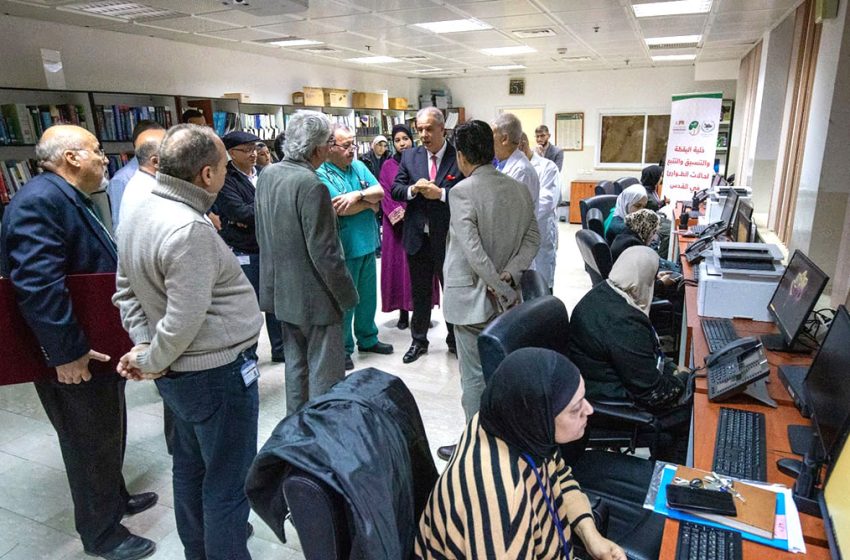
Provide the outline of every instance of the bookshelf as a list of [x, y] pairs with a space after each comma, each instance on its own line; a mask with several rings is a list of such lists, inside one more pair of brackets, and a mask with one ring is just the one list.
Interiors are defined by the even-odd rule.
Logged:
[[734, 119], [734, 100], [730, 99], [723, 99], [721, 103], [721, 118], [719, 122], [717, 144], [715, 157], [719, 163], [718, 173], [725, 178], [728, 176], [728, 156], [731, 139], [732, 127]]
[[245, 103], [239, 103], [239, 128], [244, 131], [254, 134], [265, 141], [272, 142], [284, 129], [284, 105]]
[[213, 98], [209, 98], [186, 96], [178, 96], [177, 99], [179, 108], [181, 112], [189, 108], [194, 108], [198, 109], [203, 113], [207, 125], [211, 126], [219, 136], [223, 136], [228, 133], [239, 128], [239, 103], [236, 99]]

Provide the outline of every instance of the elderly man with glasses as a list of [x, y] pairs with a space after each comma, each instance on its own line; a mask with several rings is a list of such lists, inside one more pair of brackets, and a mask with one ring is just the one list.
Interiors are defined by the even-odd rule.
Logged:
[[352, 355], [356, 336], [359, 353], [392, 354], [393, 346], [378, 341], [378, 328], [375, 322], [377, 299], [376, 251], [379, 246], [379, 234], [375, 216], [384, 193], [383, 189], [364, 163], [354, 159], [357, 148], [355, 135], [346, 127], [337, 125], [332, 132], [334, 141], [329, 150], [328, 160], [317, 170], [317, 174], [329, 190], [335, 212], [339, 218], [339, 234], [345, 257], [345, 262], [359, 295], [359, 302], [354, 308], [347, 310], [343, 320], [344, 340], [346, 355], [346, 369], [354, 369]]
[[[224, 185], [217, 198], [214, 207], [214, 212], [219, 215], [221, 222], [220, 235], [236, 255], [243, 270], [259, 298], [260, 254], [255, 225], [255, 196], [258, 174], [255, 166], [257, 162], [259, 137], [243, 131], [234, 131], [225, 135], [222, 140], [230, 157]], [[266, 313], [265, 318], [271, 350], [271, 361], [276, 362], [284, 362], [285, 358], [282, 329], [281, 325], [273, 313]]]

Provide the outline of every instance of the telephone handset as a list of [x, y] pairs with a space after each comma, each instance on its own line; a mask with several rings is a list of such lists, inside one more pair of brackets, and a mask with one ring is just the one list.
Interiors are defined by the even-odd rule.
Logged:
[[715, 238], [709, 236], [707, 237], [702, 237], [688, 245], [684, 254], [686, 259], [689, 264], [693, 264], [702, 258], [702, 253], [711, 247], [714, 239]]
[[709, 400], [713, 401], [722, 400], [745, 391], [750, 384], [763, 378], [769, 374], [769, 367], [762, 342], [756, 337], [744, 337], [734, 341], [708, 356], [705, 363], [708, 370], [708, 378]]
[[713, 238], [725, 232], [727, 229], [726, 223], [721, 220], [708, 225], [701, 234], [701, 237], [711, 237]]
[[708, 189], [703, 189], [698, 191], [693, 195], [692, 200], [692, 206], [691, 204], [692, 209], [697, 210], [700, 204], [708, 198], [709, 194]]

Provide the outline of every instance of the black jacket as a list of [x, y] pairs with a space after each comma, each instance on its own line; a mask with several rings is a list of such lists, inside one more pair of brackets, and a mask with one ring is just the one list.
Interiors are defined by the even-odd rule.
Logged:
[[281, 421], [259, 453], [250, 470], [246, 484], [246, 492], [253, 508], [284, 543], [283, 520], [289, 509], [279, 488], [290, 464], [318, 477], [343, 495], [350, 510], [353, 536], [351, 558], [364, 559], [405, 559], [411, 556], [419, 518], [437, 479], [437, 472], [431, 457], [421, 418], [412, 395], [400, 379], [372, 367], [354, 373], [334, 386], [328, 393], [309, 402], [303, 409]]
[[251, 254], [259, 254], [259, 248], [256, 237], [255, 222], [255, 188], [247, 177], [236, 168], [232, 162], [228, 162], [225, 183], [216, 200], [213, 211], [219, 214], [222, 226], [220, 234], [229, 247], [241, 252]]
[[644, 244], [640, 238], [633, 231], [626, 227], [627, 228], [616, 236], [611, 244], [611, 249], [612, 263], [617, 261], [620, 255], [628, 248], [635, 246], [643, 246]]
[[390, 157], [388, 151], [383, 154], [380, 158], [375, 154], [374, 150], [371, 150], [360, 159], [366, 166], [375, 178], [377, 180], [380, 174], [381, 168], [384, 162]]
[[675, 366], [663, 358], [659, 369], [659, 359], [662, 355], [649, 318], [639, 310], [629, 304], [604, 281], [592, 288], [577, 304], [570, 319], [570, 333], [568, 347], [569, 356], [581, 371], [586, 383], [586, 393], [589, 398], [631, 398], [639, 405], [653, 411], [664, 409], [675, 403], [684, 389], [684, 384], [671, 374]]

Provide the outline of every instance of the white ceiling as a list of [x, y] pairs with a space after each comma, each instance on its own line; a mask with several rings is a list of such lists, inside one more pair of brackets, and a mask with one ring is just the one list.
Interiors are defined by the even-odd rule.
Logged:
[[[714, 0], [708, 14], [636, 19], [630, 5], [650, 0], [461, 0], [454, 2], [435, 0], [341, 0], [240, 0], [259, 6], [273, 6], [274, 15], [257, 15], [233, 6], [234, 0], [137, 0], [140, 5], [173, 11], [167, 16], [131, 20], [89, 15], [76, 9], [80, 4], [127, 4], [116, 0], [0, 0], [0, 11], [5, 14], [263, 54], [270, 56], [340, 65], [348, 58], [377, 54], [401, 57], [423, 56], [427, 59], [369, 66], [370, 71], [413, 77], [506, 74], [486, 69], [492, 65], [524, 64], [526, 73], [656, 66], [693, 62], [652, 62], [651, 54], [695, 53], [698, 61], [740, 59], [768, 31], [781, 21], [803, 0]], [[411, 24], [473, 17], [494, 27], [489, 30], [438, 35], [415, 27]], [[643, 38], [702, 34], [703, 38], [696, 48], [649, 51]], [[334, 51], [318, 54], [304, 51], [308, 47], [286, 48], [256, 43], [259, 41], [290, 36], [319, 41]], [[528, 55], [501, 57], [482, 55], [480, 48], [528, 45], [539, 51]], [[514, 35], [515, 30], [549, 28], [555, 36], [522, 40]], [[299, 10], [274, 9], [300, 3], [308, 6]], [[590, 61], [570, 61], [576, 57], [589, 57]], [[420, 71], [440, 69], [430, 74]]]

